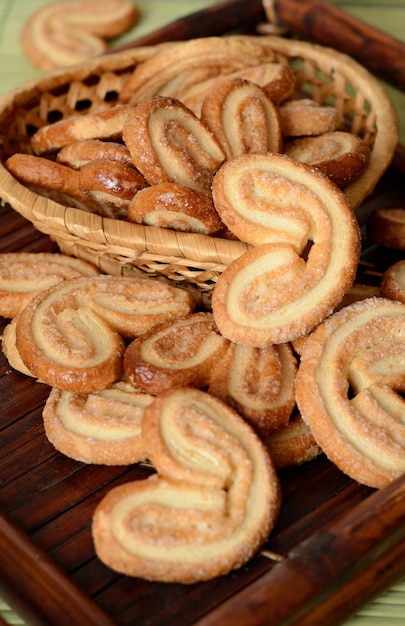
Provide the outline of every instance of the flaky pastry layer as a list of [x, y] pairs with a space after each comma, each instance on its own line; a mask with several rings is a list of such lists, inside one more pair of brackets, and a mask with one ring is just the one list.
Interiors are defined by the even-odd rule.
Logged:
[[273, 526], [279, 509], [280, 493], [277, 476], [265, 448], [249, 426], [223, 402], [200, 390], [188, 388], [180, 388], [162, 393], [144, 410], [143, 431], [148, 454], [158, 473], [148, 479], [125, 484], [114, 489], [99, 503], [94, 515], [92, 529], [96, 552], [101, 560], [114, 569], [125, 574], [165, 582], [177, 582], [188, 584], [222, 575], [243, 564], [258, 550]]
[[308, 423], [317, 442], [329, 458], [344, 472], [357, 481], [380, 489], [405, 471], [405, 403], [402, 396], [405, 389], [405, 304], [378, 297], [359, 301], [342, 309], [323, 322], [312, 334], [305, 343], [296, 380], [296, 400], [303, 419]]

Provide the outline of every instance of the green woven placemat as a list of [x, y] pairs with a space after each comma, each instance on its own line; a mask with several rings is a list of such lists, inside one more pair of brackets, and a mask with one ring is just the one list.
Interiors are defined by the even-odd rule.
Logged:
[[[50, 0], [0, 0], [0, 95], [8, 92], [25, 81], [40, 74], [25, 57], [20, 46], [19, 38], [22, 25], [29, 14]], [[130, 41], [188, 13], [216, 4], [216, 0], [136, 0], [140, 13], [140, 20], [133, 29], [113, 43], [118, 44]], [[340, 6], [354, 15], [402, 40], [405, 36], [405, 0], [392, 0], [388, 3], [375, 0], [329, 0], [334, 4]], [[405, 578], [346, 621], [345, 626], [405, 626]], [[398, 112], [401, 130], [401, 142], [405, 144], [405, 94], [391, 87], [386, 85]], [[10, 609], [6, 603], [0, 599], [0, 614], [8, 624], [24, 625], [24, 621]]]

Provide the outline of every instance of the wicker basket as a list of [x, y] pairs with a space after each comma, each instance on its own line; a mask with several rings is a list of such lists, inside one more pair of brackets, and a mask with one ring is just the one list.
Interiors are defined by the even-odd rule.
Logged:
[[[127, 223], [122, 220], [108, 219], [73, 208], [64, 206], [36, 194], [21, 185], [0, 164], [0, 196], [42, 232], [51, 235], [63, 252], [92, 262], [104, 272], [116, 275], [146, 274], [168, 280], [191, 291], [203, 307], [208, 307], [212, 290], [218, 277], [231, 261], [241, 255], [248, 247], [245, 243]], [[370, 73], [347, 56], [333, 50], [303, 42], [269, 36], [273, 50], [280, 59], [287, 60], [297, 71], [299, 85], [304, 92], [320, 103], [332, 104], [342, 111], [353, 132], [363, 137], [372, 147], [372, 155], [368, 167], [359, 178], [345, 189], [345, 193], [354, 210], [369, 195], [390, 163], [398, 140], [398, 124], [395, 110], [383, 87]], [[0, 99], [0, 131], [2, 160], [15, 152], [30, 152], [30, 136], [39, 126], [80, 113], [94, 112], [115, 104], [123, 84], [136, 65], [148, 59], [160, 46], [137, 48], [99, 58], [68, 69], [54, 72], [24, 85]]]

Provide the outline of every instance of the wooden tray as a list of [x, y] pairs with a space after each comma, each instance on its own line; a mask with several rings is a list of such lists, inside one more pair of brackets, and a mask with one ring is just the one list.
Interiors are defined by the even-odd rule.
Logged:
[[[24, 618], [32, 624], [89, 626], [118, 625], [164, 626], [176, 624], [269, 626], [338, 624], [405, 573], [405, 476], [379, 492], [360, 485], [344, 475], [323, 456], [305, 465], [280, 471], [283, 494], [283, 505], [277, 525], [262, 551], [243, 568], [225, 577], [193, 586], [154, 584], [116, 574], [103, 565], [95, 556], [90, 533], [91, 518], [95, 505], [112, 486], [133, 479], [145, 477], [150, 470], [141, 466], [114, 468], [83, 465], [56, 452], [43, 434], [41, 412], [50, 388], [12, 370], [0, 353], [0, 430], [1, 434], [0, 487], [0, 589], [2, 597]], [[5, 204], [0, 210], [0, 251], [40, 251], [55, 250], [54, 244]], [[359, 210], [359, 220], [364, 223], [372, 210], [377, 207], [405, 205], [403, 173], [393, 165], [381, 180], [373, 194]], [[380, 272], [403, 255], [397, 251], [379, 248], [366, 243], [360, 270], [360, 279], [376, 284], [380, 279]]]
[[[171, 626], [175, 625], [224, 626], [321, 626], [338, 624], [405, 574], [405, 476], [379, 492], [360, 485], [344, 475], [323, 456], [298, 468], [290, 468], [280, 472], [283, 495], [283, 505], [276, 527], [261, 552], [244, 567], [223, 578], [192, 586], [155, 584], [119, 575], [108, 569], [95, 557], [90, 532], [91, 517], [96, 504], [111, 487], [126, 481], [147, 476], [150, 470], [141, 466], [114, 468], [83, 465], [56, 452], [44, 435], [41, 414], [50, 388], [12, 370], [0, 352], [0, 511], [0, 594], [21, 617], [31, 624], [42, 626]], [[54, 243], [6, 205], [0, 206], [0, 251], [42, 251], [57, 250]], [[360, 222], [364, 223], [372, 210], [379, 207], [405, 205], [403, 153], [398, 152], [396, 161], [358, 212]], [[404, 254], [368, 245], [366, 239], [359, 279], [376, 284], [385, 268]], [[184, 32], [185, 20], [160, 34], [163, 39], [197, 36], [195, 22], [203, 26], [200, 16], [193, 21], [192, 32]], [[253, 24], [263, 17], [258, 0], [249, 3], [241, 0], [236, 5], [249, 7]], [[236, 24], [220, 23], [216, 11], [214, 23], [222, 33]], [[396, 66], [392, 62], [379, 65], [378, 69]], [[283, 2], [286, 9], [297, 1]], [[7, 322], [0, 318], [1, 331]]]

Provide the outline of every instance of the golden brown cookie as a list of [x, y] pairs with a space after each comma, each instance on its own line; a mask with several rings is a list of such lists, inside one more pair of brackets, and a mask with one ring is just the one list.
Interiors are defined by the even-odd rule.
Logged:
[[264, 442], [277, 469], [298, 465], [309, 461], [317, 457], [323, 452], [315, 440], [308, 425], [304, 421], [298, 411], [295, 411], [289, 422], [285, 427], [269, 436], [264, 438]]
[[255, 554], [273, 528], [280, 507], [280, 490], [277, 475], [263, 444], [248, 425], [223, 402], [200, 390], [189, 388], [180, 388], [161, 393], [144, 411], [143, 434], [148, 456], [158, 472], [146, 480], [128, 483], [111, 490], [98, 505], [93, 518], [92, 531], [96, 553], [105, 564], [119, 572], [149, 580], [189, 584], [214, 578], [241, 566]]
[[196, 114], [200, 116], [202, 103], [205, 97], [225, 80], [239, 78], [248, 80], [262, 87], [270, 99], [277, 105], [290, 96], [294, 90], [295, 84], [295, 73], [288, 66], [277, 62], [270, 62], [247, 67], [228, 74], [215, 76], [199, 83], [189, 86], [185, 89], [177, 94], [177, 98], [179, 99]]
[[86, 393], [108, 387], [118, 379], [122, 371], [122, 362], [125, 348], [123, 338], [134, 338], [158, 322], [189, 313], [195, 306], [192, 296], [185, 291], [153, 279], [102, 275], [68, 280], [39, 293], [18, 316], [16, 331], [16, 347], [27, 369], [45, 383], [64, 390]]
[[405, 207], [395, 207], [391, 208], [376, 209], [371, 215], [367, 224], [367, 233], [371, 241], [380, 245], [397, 249], [405, 250]]
[[104, 53], [107, 49], [107, 40], [122, 34], [131, 28], [136, 22], [138, 18], [137, 6], [130, 0], [105, 0], [101, 3], [96, 0], [64, 0], [58, 2], [48, 3], [40, 7], [26, 20], [21, 35], [21, 41], [24, 52], [33, 64], [40, 69], [48, 70], [75, 64], [94, 56]]
[[216, 327], [212, 314], [207, 312], [199, 312], [157, 325], [130, 343], [125, 352], [124, 359], [124, 371], [128, 380], [135, 388], [154, 395], [172, 387], [189, 386], [200, 388], [206, 387], [209, 383], [214, 365], [223, 358], [228, 346], [228, 341], [220, 335]]
[[285, 143], [283, 152], [292, 158], [316, 167], [341, 188], [355, 180], [367, 166], [371, 153], [369, 146], [359, 137], [352, 133], [341, 131], [332, 131], [313, 137], [301, 137]]
[[7, 159], [5, 166], [13, 176], [21, 183], [37, 194], [48, 198], [65, 206], [71, 206], [88, 211], [92, 211], [93, 207], [89, 205], [89, 199], [85, 197], [80, 188], [80, 175], [78, 171], [73, 170], [69, 167], [55, 162], [43, 157], [20, 153], [16, 153]]
[[388, 267], [384, 273], [381, 282], [380, 288], [382, 296], [405, 303], [405, 260], [401, 260]]
[[125, 122], [123, 130], [123, 139], [129, 149], [133, 163], [151, 185], [171, 181], [203, 193], [210, 193], [213, 175], [224, 159], [224, 153], [212, 134], [193, 113], [178, 100], [171, 98], [157, 96], [153, 98], [144, 100], [133, 107]]
[[277, 107], [263, 89], [258, 85], [245, 79], [238, 78], [225, 80], [220, 83], [207, 95], [202, 104], [201, 113], [201, 121], [213, 134], [223, 150], [227, 159], [241, 154], [254, 153], [281, 152], [283, 141], [280, 121]]
[[279, 108], [279, 112], [282, 130], [284, 137], [295, 137], [319, 135], [343, 128], [343, 117], [340, 111], [336, 107], [325, 105], [321, 105], [314, 101], [308, 98], [291, 100], [281, 104]]
[[198, 38], [176, 44], [167, 49], [158, 52], [152, 57], [136, 67], [132, 75], [122, 89], [120, 95], [121, 102], [130, 102], [134, 103], [158, 95], [162, 95], [177, 98], [190, 86], [196, 85], [209, 78], [234, 72], [246, 67], [258, 65], [268, 61], [275, 61], [275, 55], [269, 42], [264, 38], [233, 35], [226, 37], [210, 37]]
[[70, 166], [74, 169], [79, 169], [84, 165], [92, 161], [100, 159], [104, 159], [116, 161], [123, 163], [128, 166], [133, 166], [128, 148], [124, 145], [120, 143], [112, 141], [103, 141], [99, 139], [89, 139], [68, 144], [59, 150], [56, 156], [56, 161], [61, 164]]
[[52, 388], [43, 410], [43, 418], [45, 433], [48, 439], [59, 452], [80, 462], [109, 465], [124, 465], [136, 463], [147, 459], [142, 433], [142, 422], [144, 410], [152, 401], [153, 397], [137, 391], [125, 380], [120, 380], [105, 389], [87, 394], [75, 393]]
[[36, 294], [63, 280], [86, 275], [95, 275], [101, 273], [95, 266], [85, 261], [69, 256], [56, 253], [39, 253], [18, 252], [14, 253], [0, 253], [0, 315], [7, 318], [12, 318], [20, 312]]
[[102, 111], [69, 117], [41, 127], [34, 134], [31, 139], [31, 145], [33, 150], [36, 155], [41, 155], [54, 152], [59, 150], [70, 143], [92, 139], [117, 141], [121, 139], [122, 135], [122, 129], [127, 116], [132, 107], [118, 105]]
[[115, 160], [98, 159], [85, 164], [80, 168], [79, 177], [79, 186], [83, 195], [95, 212], [105, 217], [114, 218], [126, 218], [130, 203], [139, 190], [148, 186], [142, 174], [133, 167]]
[[130, 222], [185, 232], [192, 232], [206, 234], [216, 233], [222, 227], [222, 222], [214, 206], [211, 196], [172, 182], [163, 182], [143, 189], [137, 192], [128, 207], [127, 217]]
[[404, 424], [405, 404], [403, 397], [405, 386], [405, 304], [382, 298], [369, 298], [350, 305], [331, 316], [314, 331], [305, 344], [296, 380], [296, 396], [298, 407], [303, 418], [308, 424], [318, 444], [329, 458], [338, 468], [358, 482], [377, 488], [382, 488], [405, 471], [405, 428]]
[[257, 348], [240, 344], [231, 343], [225, 355], [217, 363], [212, 372], [211, 379], [208, 389], [209, 393], [220, 398], [236, 410], [253, 428], [262, 437], [283, 428], [288, 424], [291, 413], [295, 405], [294, 383], [297, 366], [296, 360], [289, 345], [285, 344], [263, 348]]
[[16, 325], [18, 316], [15, 316], [7, 325], [4, 329], [2, 337], [2, 350], [10, 366], [17, 371], [27, 376], [36, 377], [30, 371], [22, 360], [16, 345]]
[[306, 334], [330, 314], [354, 281], [360, 253], [360, 235], [358, 223], [343, 193], [321, 173], [284, 155], [263, 155], [251, 154], [237, 157], [225, 163], [216, 174], [213, 184], [214, 205], [224, 222], [238, 237], [255, 246], [231, 263], [218, 278], [212, 297], [212, 310], [220, 332], [231, 341], [261, 347], [275, 343], [286, 343]]

